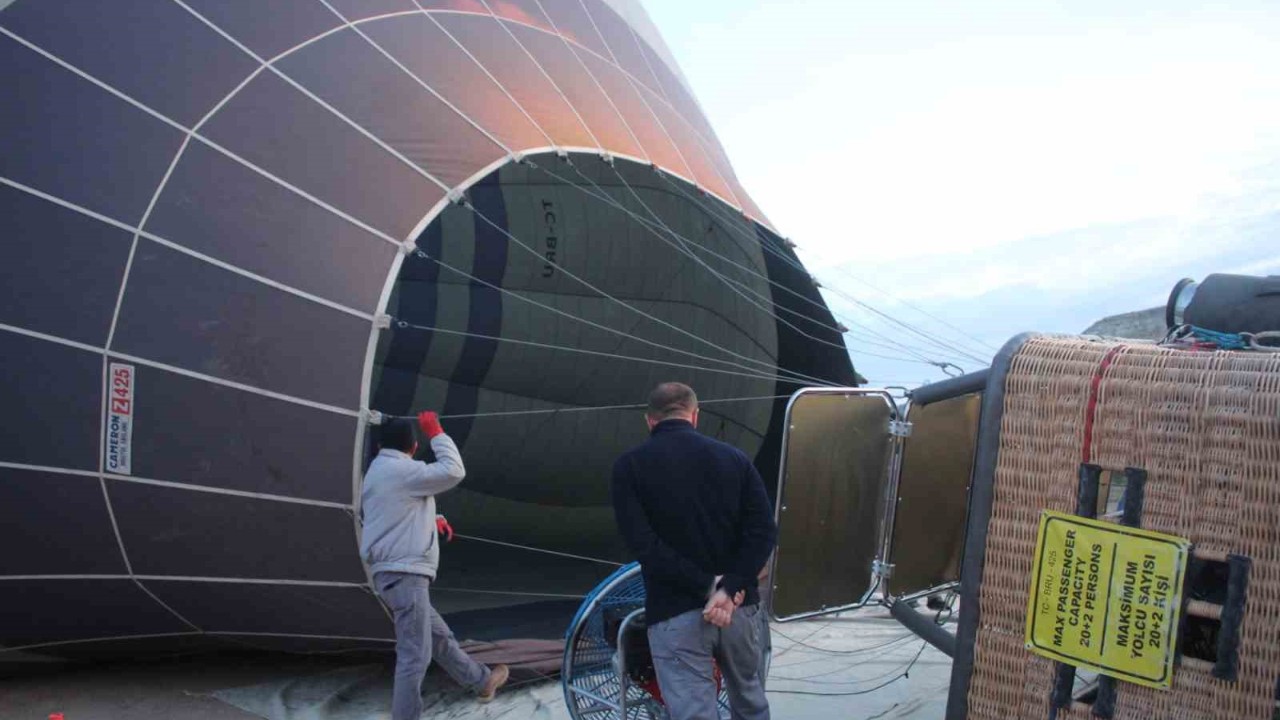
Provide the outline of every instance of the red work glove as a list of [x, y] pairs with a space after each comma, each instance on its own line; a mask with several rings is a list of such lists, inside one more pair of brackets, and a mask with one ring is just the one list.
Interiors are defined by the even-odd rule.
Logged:
[[439, 535], [444, 537], [445, 542], [451, 542], [453, 538], [454, 532], [452, 527], [444, 516], [438, 515], [436, 521], [437, 530]]
[[437, 413], [432, 411], [425, 411], [418, 415], [419, 426], [428, 441], [429, 440], [444, 433], [439, 420]]

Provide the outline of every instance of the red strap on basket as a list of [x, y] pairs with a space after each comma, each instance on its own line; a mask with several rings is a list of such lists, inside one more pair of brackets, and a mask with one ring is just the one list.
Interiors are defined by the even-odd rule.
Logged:
[[1084, 437], [1082, 447], [1082, 462], [1087, 463], [1092, 462], [1092, 447], [1094, 423], [1101, 385], [1106, 372], [1118, 354], [1128, 347], [1124, 345], [1117, 345], [1109, 350], [1104, 356], [1092, 378], [1085, 414]]

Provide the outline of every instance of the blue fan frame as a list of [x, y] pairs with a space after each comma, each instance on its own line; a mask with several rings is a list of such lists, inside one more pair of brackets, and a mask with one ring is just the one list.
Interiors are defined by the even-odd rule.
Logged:
[[[622, 685], [614, 664], [615, 645], [605, 640], [603, 621], [604, 611], [621, 609], [630, 612], [644, 607], [645, 592], [639, 564], [634, 562], [620, 568], [602, 581], [587, 595], [566, 631], [564, 656], [562, 664], [562, 686], [568, 711], [574, 720], [623, 720], [618, 714], [618, 701]], [[627, 683], [627, 720], [658, 720], [649, 711], [651, 697], [643, 688]], [[729, 708], [726, 690], [722, 687], [718, 700], [722, 717], [728, 717]], [[609, 702], [609, 706], [602, 707], [600, 703], [583, 694], [575, 693], [575, 689], [593, 694]], [[609, 707], [613, 708], [613, 714], [605, 714]], [[583, 702], [592, 703], [584, 707]]]

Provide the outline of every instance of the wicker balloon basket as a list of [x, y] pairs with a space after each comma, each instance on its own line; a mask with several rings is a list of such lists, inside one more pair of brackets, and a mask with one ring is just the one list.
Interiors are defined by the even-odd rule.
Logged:
[[[995, 363], [986, 394], [962, 578], [963, 610], [948, 717], [983, 720], [1110, 717], [1127, 720], [1158, 718], [1273, 720], [1280, 677], [1280, 354], [1165, 349], [1153, 345], [1058, 337], [1024, 336], [1011, 342]], [[1182, 602], [1183, 618], [1170, 689], [1156, 689], [1105, 678], [1096, 683], [1060, 663], [1031, 654], [1024, 643], [1037, 528], [1044, 509], [1076, 514], [1094, 511], [1094, 498], [1082, 502], [1081, 467], [1092, 467], [1108, 478], [1138, 473], [1144, 480], [1138, 509], [1132, 492], [1127, 509], [1133, 525], [1189, 539], [1193, 546]], [[1109, 489], [1104, 482], [1096, 508], [1104, 519]]]

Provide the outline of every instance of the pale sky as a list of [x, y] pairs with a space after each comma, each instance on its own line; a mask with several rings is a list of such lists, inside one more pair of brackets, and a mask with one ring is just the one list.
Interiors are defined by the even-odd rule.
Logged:
[[[805, 0], [645, 0], [645, 6], [689, 79], [743, 184], [781, 232], [799, 244], [802, 258], [821, 280], [953, 345], [951, 330], [858, 281], [868, 281], [996, 346], [1021, 330], [1079, 332], [1101, 316], [1161, 305], [1177, 279], [1219, 272], [1280, 274], [1280, 4], [1274, 0], [1219, 2], [1010, 1], [1004, 2]], [[856, 367], [874, 383], [920, 382], [940, 375], [925, 365], [867, 357], [858, 350], [895, 354], [849, 334]], [[942, 352], [828, 293], [835, 311], [932, 357]], [[975, 370], [983, 364], [968, 357], [961, 366]]]

